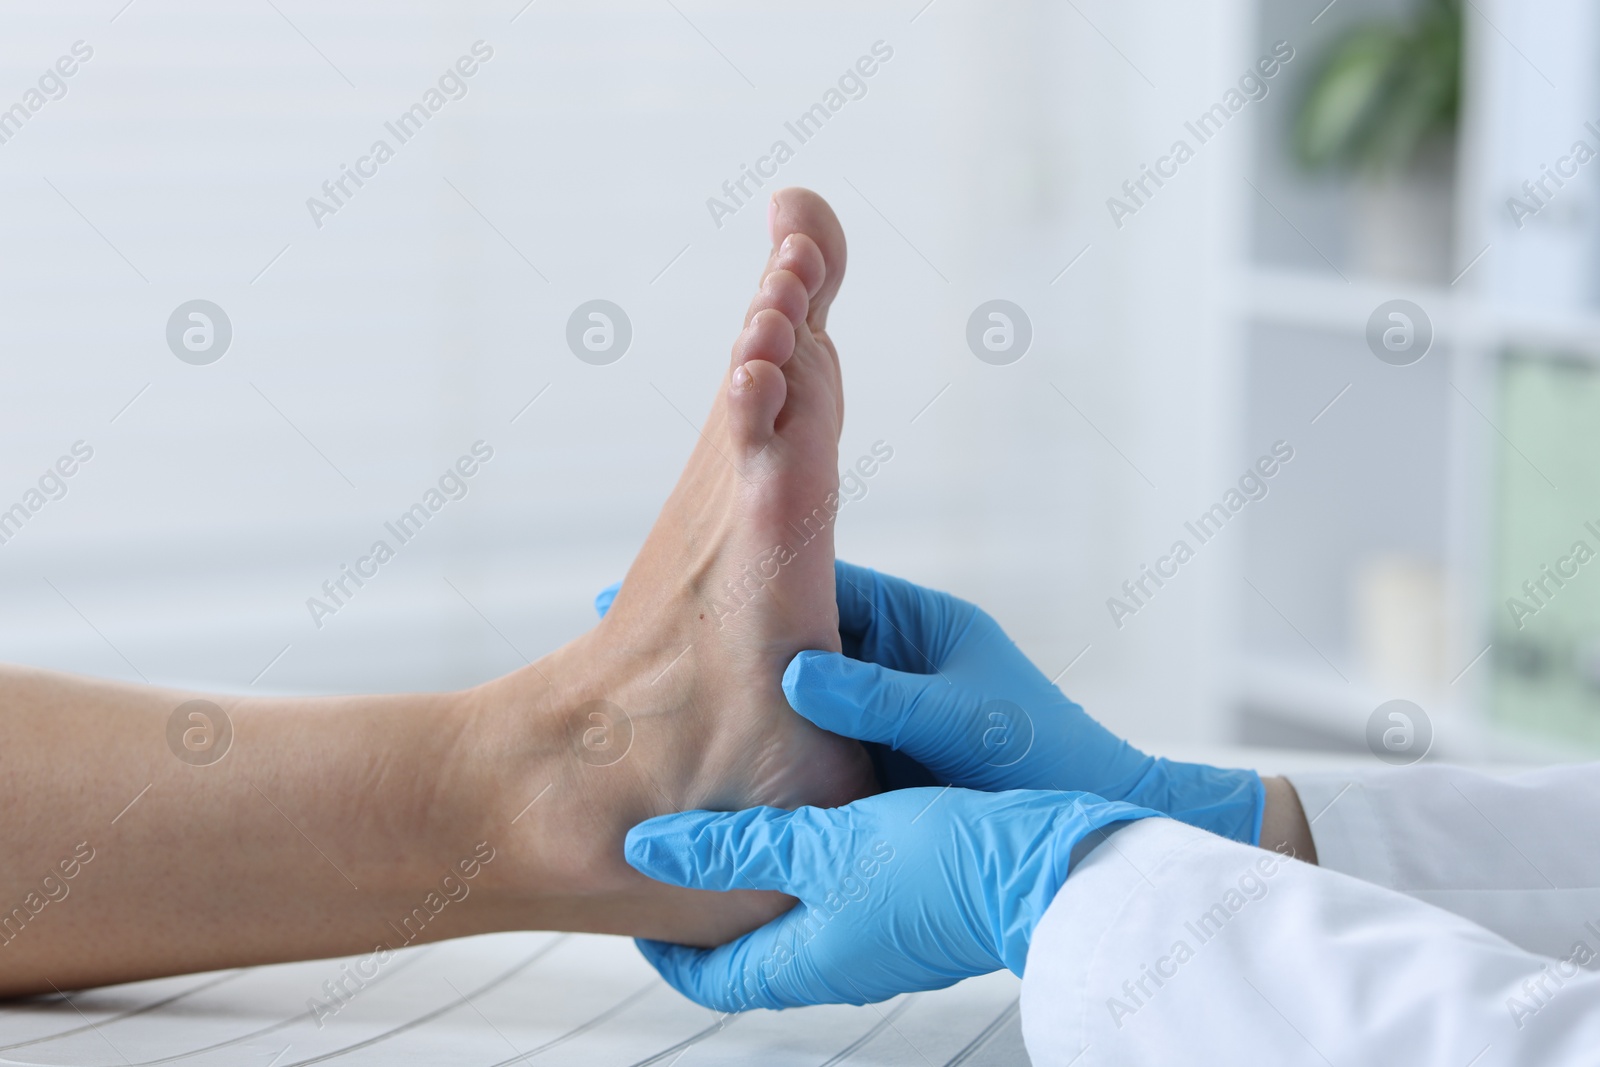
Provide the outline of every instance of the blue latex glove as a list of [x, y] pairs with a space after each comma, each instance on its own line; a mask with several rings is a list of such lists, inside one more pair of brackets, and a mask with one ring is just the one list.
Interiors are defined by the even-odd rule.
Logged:
[[618, 581], [602, 589], [596, 596], [594, 600], [594, 606], [597, 613], [602, 619], [606, 616], [622, 585], [622, 581]]
[[[802, 651], [789, 665], [782, 684], [792, 708], [825, 730], [867, 742], [881, 779], [888, 788], [946, 783], [980, 790], [1027, 789], [1079, 790], [1147, 807], [1240, 842], [1258, 845], [1265, 792], [1257, 773], [1153, 758], [1112, 734], [1048, 681], [987, 613], [964, 600], [839, 560], [835, 570], [843, 654]], [[622, 584], [617, 582], [596, 596], [595, 607], [603, 617]]]
[[642, 940], [638, 947], [669, 984], [694, 1001], [718, 1011], [880, 1001], [905, 992], [936, 989], [1005, 967], [1021, 976], [1034, 928], [1068, 876], [1075, 846], [1103, 828], [1158, 813], [1080, 793], [1017, 791], [998, 793], [926, 788], [891, 791], [838, 808], [757, 808], [729, 813], [694, 811], [653, 818], [629, 830], [625, 856], [638, 871], [668, 884], [714, 890], [753, 888], [786, 892], [801, 900], [791, 911], [732, 943], [708, 950]]
[[[1265, 792], [1257, 773], [1152, 758], [1108, 731], [1041, 674], [988, 614], [961, 599], [851, 564], [836, 563], [836, 585], [844, 655], [813, 651], [797, 654], [782, 680], [791, 707], [819, 726], [837, 734], [890, 747], [931, 771], [937, 781], [980, 790], [1035, 789], [1077, 790], [1150, 808], [1236, 841], [1258, 844]], [[908, 783], [892, 764], [880, 762], [880, 775], [891, 788]]]

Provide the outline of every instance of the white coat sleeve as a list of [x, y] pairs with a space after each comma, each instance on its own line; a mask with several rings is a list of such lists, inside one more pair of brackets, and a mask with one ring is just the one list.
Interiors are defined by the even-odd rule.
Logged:
[[1078, 865], [1039, 922], [1027, 958], [1021, 996], [1023, 1032], [1034, 1067], [1084, 1067], [1127, 1064], [1436, 1065], [1440, 1067], [1576, 1067], [1600, 1056], [1600, 976], [1580, 968], [1600, 951], [1600, 937], [1575, 930], [1573, 952], [1563, 961], [1537, 956], [1450, 912], [1377, 885], [1229, 841], [1172, 820], [1149, 818], [1114, 833]]
[[1407, 894], [1470, 919], [1526, 949], [1550, 956], [1564, 955], [1577, 937], [1600, 938], [1600, 848], [1594, 832], [1600, 825], [1600, 763], [1548, 768], [1511, 778], [1499, 778], [1456, 767], [1428, 765], [1337, 774], [1290, 775], [1310, 822], [1320, 865]]

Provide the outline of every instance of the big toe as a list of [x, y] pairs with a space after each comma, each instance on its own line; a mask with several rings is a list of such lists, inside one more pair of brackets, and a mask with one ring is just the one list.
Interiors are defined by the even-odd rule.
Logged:
[[808, 322], [813, 330], [825, 328], [828, 309], [838, 292], [844, 275], [847, 255], [845, 238], [841, 224], [826, 200], [811, 190], [799, 187], [788, 187], [773, 194], [769, 211], [769, 227], [775, 260], [786, 238], [793, 234], [804, 235], [820, 252], [823, 269], [820, 286], [810, 297]]

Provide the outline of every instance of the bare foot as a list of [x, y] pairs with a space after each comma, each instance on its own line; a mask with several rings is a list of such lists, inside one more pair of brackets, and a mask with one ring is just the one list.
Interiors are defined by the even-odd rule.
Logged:
[[838, 357], [825, 331], [827, 312], [844, 273], [845, 242], [836, 218], [823, 199], [804, 189], [787, 189], [774, 196], [769, 211], [774, 248], [733, 350], [730, 370], [689, 463], [633, 566], [602, 627], [630, 645], [653, 641], [662, 655], [695, 657], [690, 670], [676, 672], [675, 691], [718, 724], [705, 776], [685, 799], [700, 807], [735, 808], [757, 802], [785, 806], [845, 803], [862, 795], [866, 762], [859, 746], [818, 730], [789, 710], [778, 683], [789, 660], [801, 649], [839, 649], [838, 618], [834, 594], [833, 520], [838, 507], [837, 446], [842, 426], [843, 400]]
[[[845, 269], [845, 240], [826, 201], [802, 188], [775, 193], [769, 213], [774, 247], [732, 353], [731, 365], [693, 454], [602, 624], [536, 665], [479, 690], [486, 707], [530, 702], [564, 724], [565, 741], [549, 739], [546, 717], [520, 714], [500, 730], [508, 750], [535, 778], [518, 781], [514, 768], [501, 773], [510, 795], [530, 797], [550, 784], [537, 814], [519, 821], [510, 851], [540, 869], [566, 869], [574, 897], [574, 927], [714, 944], [751, 928], [787, 907], [789, 899], [767, 893], [704, 894], [660, 886], [631, 871], [622, 858], [622, 838], [631, 825], [651, 815], [691, 808], [735, 809], [755, 805], [843, 804], [874, 790], [870, 762], [860, 745], [823, 732], [792, 712], [779, 683], [789, 659], [801, 649], [839, 649], [832, 524], [838, 507], [837, 447], [844, 411], [839, 361], [824, 326]], [[587, 842], [578, 852], [560, 856], [575, 831]], [[611, 901], [598, 917], [589, 906], [597, 897]], [[557, 759], [545, 751], [551, 744], [569, 746]], [[496, 872], [505, 877], [521, 865], [513, 861]]]

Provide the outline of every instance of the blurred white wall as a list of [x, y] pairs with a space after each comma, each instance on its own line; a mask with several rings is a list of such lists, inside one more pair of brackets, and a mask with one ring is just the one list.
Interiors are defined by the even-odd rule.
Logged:
[[[1262, 53], [1248, 5], [1092, 0], [773, 7], [687, 1], [400, 4], [108, 2], [13, 5], [0, 17], [0, 107], [81, 39], [94, 55], [0, 150], [0, 501], [10, 503], [78, 439], [95, 455], [0, 551], [0, 656], [100, 675], [223, 687], [307, 691], [459, 686], [514, 667], [588, 627], [592, 592], [621, 575], [687, 455], [764, 255], [760, 202], [715, 226], [705, 203], [880, 40], [894, 53], [776, 180], [815, 187], [834, 203], [850, 236], [850, 274], [832, 321], [847, 379], [844, 463], [886, 440], [896, 455], [840, 520], [840, 554], [969, 596], [994, 612], [1047, 674], [1098, 714], [1147, 743], [1223, 736], [1241, 538], [1218, 539], [1120, 630], [1105, 605], [1272, 441], [1243, 439], [1238, 327], [1226, 312], [1247, 202], [1242, 167], [1262, 131], [1248, 108], [1119, 230], [1105, 207]], [[495, 448], [464, 500], [450, 505], [337, 615], [314, 628], [305, 602], [480, 438]], [[481, 39], [494, 57], [319, 230], [305, 203]], [[633, 321], [632, 348], [610, 367], [580, 363], [563, 341], [567, 315], [593, 297], [616, 301]], [[1033, 322], [1032, 350], [1010, 367], [982, 364], [964, 342], [968, 314], [993, 297], [1019, 303]], [[232, 348], [209, 367], [180, 363], [165, 343], [167, 316], [196, 297], [217, 302], [233, 322]]]

